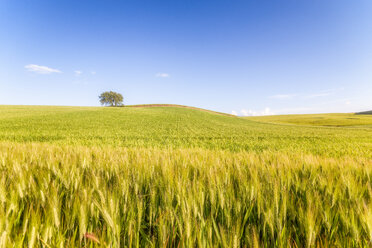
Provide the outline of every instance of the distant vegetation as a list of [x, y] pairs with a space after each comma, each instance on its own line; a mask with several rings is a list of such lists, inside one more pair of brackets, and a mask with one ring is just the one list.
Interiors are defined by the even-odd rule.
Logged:
[[171, 107], [145, 108], [51, 107], [0, 106], [0, 221], [0, 247], [233, 247], [369, 247], [372, 236], [372, 128], [337, 127], [333, 128], [260, 122], [244, 118], [226, 116], [194, 109]]
[[119, 106], [123, 106], [123, 96], [119, 93], [111, 91], [106, 91], [108, 92], [104, 92], [99, 96], [100, 102], [103, 105], [109, 106], [113, 107], [113, 106], [117, 107]]
[[366, 111], [364, 112], [359, 112], [355, 114], [362, 115], [372, 115], [372, 111]]

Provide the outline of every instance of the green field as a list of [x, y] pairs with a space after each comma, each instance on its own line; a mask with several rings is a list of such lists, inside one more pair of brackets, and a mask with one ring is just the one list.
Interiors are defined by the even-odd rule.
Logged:
[[147, 107], [127, 108], [14, 106], [0, 106], [0, 247], [263, 247], [370, 247], [372, 238], [372, 132], [370, 118], [347, 119], [349, 115], [324, 115], [321, 124], [312, 116], [294, 119], [283, 117], [240, 118], [194, 109], [174, 107]]
[[318, 126], [341, 127], [351, 127], [372, 128], [372, 115], [360, 115], [352, 113], [336, 113], [334, 114], [316, 114], [294, 115], [285, 115], [267, 116], [247, 117], [247, 119], [261, 122], [287, 124], [305, 125]]

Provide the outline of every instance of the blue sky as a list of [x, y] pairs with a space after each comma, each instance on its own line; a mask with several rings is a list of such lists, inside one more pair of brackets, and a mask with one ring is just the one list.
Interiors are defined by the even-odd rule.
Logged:
[[296, 0], [236, 1], [203, 0], [165, 1], [142, 0], [130, 1], [84, 1], [1, 0], [0, 5], [0, 104], [64, 105], [99, 106], [98, 95], [104, 90], [113, 90], [123, 93], [126, 104], [169, 103], [189, 105], [241, 115], [338, 112], [349, 112], [372, 109], [372, 1], [321, 0], [301, 1]]

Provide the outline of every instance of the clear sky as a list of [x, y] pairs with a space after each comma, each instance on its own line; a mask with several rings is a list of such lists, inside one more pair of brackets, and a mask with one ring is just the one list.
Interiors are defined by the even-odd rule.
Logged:
[[136, 0], [130, 1], [96, 0], [64, 1], [38, 0], [0, 0], [0, 104], [64, 105], [99, 106], [98, 95], [104, 90], [113, 90], [124, 94], [125, 104], [170, 103], [188, 105], [242, 115], [336, 112], [350, 112], [372, 109], [372, 0], [259, 0], [255, 1], [211, 0]]

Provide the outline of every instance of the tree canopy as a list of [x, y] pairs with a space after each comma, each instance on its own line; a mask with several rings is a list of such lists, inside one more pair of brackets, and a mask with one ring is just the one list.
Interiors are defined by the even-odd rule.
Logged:
[[101, 94], [99, 97], [101, 105], [110, 106], [115, 106], [115, 107], [119, 106], [123, 106], [123, 96], [119, 93], [111, 91], [107, 91], [102, 93]]

